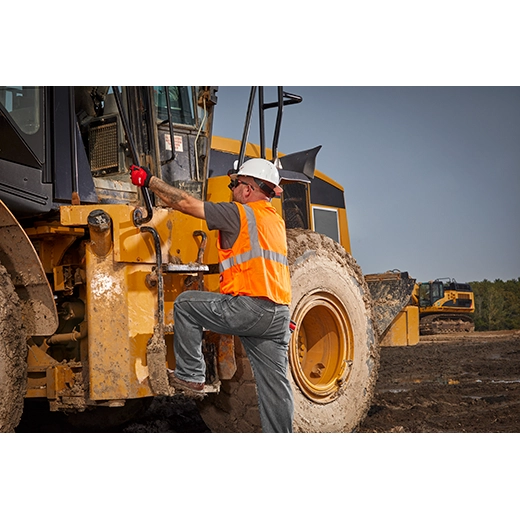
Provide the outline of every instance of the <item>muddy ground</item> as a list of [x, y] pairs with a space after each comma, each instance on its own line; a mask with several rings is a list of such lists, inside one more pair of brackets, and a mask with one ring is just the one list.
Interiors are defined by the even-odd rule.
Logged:
[[[384, 347], [381, 352], [381, 364], [374, 400], [367, 417], [356, 431], [360, 433], [395, 432], [415, 433], [428, 432], [473, 432], [477, 433], [520, 432], [520, 331], [506, 331], [443, 336], [424, 336], [416, 347]], [[122, 433], [147, 432], [174, 433], [209, 433], [192, 401], [185, 399], [156, 398], [140, 420], [107, 431]], [[31, 418], [25, 412], [17, 432], [78, 432], [62, 416], [51, 414], [41, 407], [36, 411], [33, 406]]]
[[520, 432], [520, 331], [486, 332], [445, 336], [424, 336], [416, 347], [387, 347], [382, 349], [380, 369], [375, 398], [366, 418], [358, 432], [404, 432], [411, 433], [434, 432], [472, 432], [477, 433]]

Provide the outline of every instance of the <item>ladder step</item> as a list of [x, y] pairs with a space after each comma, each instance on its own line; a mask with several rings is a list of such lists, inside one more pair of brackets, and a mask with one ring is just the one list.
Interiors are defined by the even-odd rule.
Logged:
[[207, 265], [197, 263], [193, 263], [185, 264], [171, 264], [173, 263], [162, 264], [162, 273], [192, 273], [209, 272], [209, 266]]

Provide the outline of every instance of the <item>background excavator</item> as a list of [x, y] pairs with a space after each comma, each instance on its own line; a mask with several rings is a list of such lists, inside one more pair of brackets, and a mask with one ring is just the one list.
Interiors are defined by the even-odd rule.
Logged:
[[471, 332], [475, 331], [473, 316], [475, 310], [474, 297], [470, 284], [458, 282], [454, 279], [443, 278], [433, 281], [416, 283], [412, 297], [414, 304], [418, 306], [419, 312], [420, 335], [445, 334], [463, 332]]
[[[336, 181], [314, 168], [319, 147], [287, 155], [278, 152], [278, 141], [284, 107], [302, 102], [300, 97], [277, 88], [277, 101], [265, 103], [262, 87], [252, 87], [241, 142], [213, 136], [211, 131], [218, 96], [216, 87], [12, 87], [0, 87], [0, 394], [0, 431], [15, 431], [23, 410], [30, 414], [32, 402], [45, 403], [52, 412], [63, 413], [79, 430], [100, 429], [124, 422], [146, 409], [154, 396], [175, 396], [167, 381], [167, 368], [175, 367], [173, 305], [177, 295], [187, 288], [219, 291], [216, 235], [201, 221], [162, 206], [146, 188], [139, 190], [130, 182], [129, 167], [134, 164], [148, 167], [152, 173], [206, 201], [230, 201], [228, 170], [250, 157], [264, 157], [277, 163], [285, 193], [272, 202], [286, 221], [293, 296], [291, 314], [295, 327], [289, 348], [290, 376], [295, 398], [295, 432], [341, 432], [354, 430], [368, 412], [377, 376], [380, 343], [391, 342], [397, 321], [405, 315], [415, 281], [408, 277], [365, 277], [351, 255], [344, 190]], [[206, 397], [200, 404], [201, 417], [213, 431], [260, 431], [254, 377], [239, 339], [208, 333], [203, 341], [207, 367]], [[277, 110], [272, 147], [266, 149], [263, 115], [268, 108]], [[247, 142], [255, 101], [259, 101], [260, 145]], [[404, 341], [412, 343], [417, 339], [407, 336]]]

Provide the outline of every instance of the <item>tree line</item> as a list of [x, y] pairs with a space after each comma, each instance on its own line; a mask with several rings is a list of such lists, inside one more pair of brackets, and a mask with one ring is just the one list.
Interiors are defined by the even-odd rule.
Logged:
[[498, 279], [493, 282], [486, 280], [478, 282], [469, 282], [474, 293], [475, 303], [475, 311], [474, 316], [475, 330], [479, 331], [496, 330], [513, 330], [520, 329], [520, 278], [506, 281]]

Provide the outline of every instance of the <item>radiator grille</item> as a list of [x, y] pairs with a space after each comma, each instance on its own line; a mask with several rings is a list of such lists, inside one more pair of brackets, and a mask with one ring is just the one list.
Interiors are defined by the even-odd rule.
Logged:
[[119, 153], [118, 140], [117, 123], [113, 122], [89, 128], [89, 151], [92, 173], [99, 175], [118, 171], [118, 159]]

